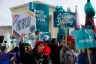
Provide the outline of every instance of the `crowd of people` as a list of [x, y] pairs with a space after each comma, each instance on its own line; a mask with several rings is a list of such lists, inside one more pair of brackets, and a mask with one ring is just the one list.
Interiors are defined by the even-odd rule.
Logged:
[[[4, 41], [3, 46], [1, 42], [0, 47], [0, 64], [88, 64], [88, 60], [86, 56], [85, 50], [76, 50], [75, 45], [75, 43], [70, 41], [67, 41], [67, 46], [65, 43], [63, 39], [62, 38], [62, 42], [60, 43], [57, 42], [56, 39], [46, 40], [47, 39], [41, 40], [37, 40], [34, 42], [35, 44], [33, 48], [30, 43], [27, 41], [25, 44], [25, 36], [23, 36], [25, 35], [21, 36], [21, 42], [20, 40], [19, 46], [15, 46], [11, 48], [13, 49], [7, 50], [9, 46], [7, 45], [8, 43], [8, 41]], [[93, 61], [92, 59], [92, 55], [90, 53], [91, 61]]]

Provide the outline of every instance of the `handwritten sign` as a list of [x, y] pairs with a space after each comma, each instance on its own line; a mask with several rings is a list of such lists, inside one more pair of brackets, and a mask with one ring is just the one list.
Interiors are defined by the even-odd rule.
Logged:
[[26, 13], [16, 16], [14, 20], [13, 21], [13, 33], [16, 38], [19, 38], [17, 37], [21, 36], [22, 32], [24, 34], [28, 34], [34, 32], [36, 29], [36, 21], [35, 14], [31, 12], [26, 12]]

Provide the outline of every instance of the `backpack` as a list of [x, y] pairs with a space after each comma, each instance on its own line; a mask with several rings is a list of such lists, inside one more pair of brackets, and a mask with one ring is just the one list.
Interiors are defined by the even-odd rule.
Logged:
[[75, 60], [74, 55], [72, 51], [68, 50], [68, 47], [67, 46], [63, 46], [63, 47], [60, 52], [60, 63], [63, 64], [74, 64], [75, 62]]
[[66, 63], [69, 64], [75, 64], [75, 56], [73, 52], [69, 50], [67, 51], [66, 52], [66, 60], [67, 58]]

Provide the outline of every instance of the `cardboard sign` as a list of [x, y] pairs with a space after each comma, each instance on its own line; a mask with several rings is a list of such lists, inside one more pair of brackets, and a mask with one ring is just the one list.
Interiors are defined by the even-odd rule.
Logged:
[[23, 34], [27, 34], [35, 32], [36, 28], [36, 21], [35, 14], [31, 12], [26, 12], [26, 13], [16, 16], [13, 20], [13, 33], [16, 38], [20, 37], [22, 33]]
[[96, 42], [94, 38], [94, 31], [91, 29], [84, 29], [82, 30], [75, 30], [74, 32], [74, 36], [76, 47], [77, 51], [79, 49], [91, 48], [96, 47]]

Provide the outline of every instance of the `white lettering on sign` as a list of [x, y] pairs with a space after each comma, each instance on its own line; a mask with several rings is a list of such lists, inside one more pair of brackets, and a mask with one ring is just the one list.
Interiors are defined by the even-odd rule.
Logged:
[[60, 15], [59, 13], [57, 17], [58, 21], [58, 22], [62, 22], [63, 24], [67, 24], [72, 25], [74, 20], [75, 16], [67, 13], [62, 14], [61, 12]]
[[31, 17], [29, 16], [27, 17], [17, 21], [16, 24], [16, 31], [18, 31], [26, 28], [30, 26], [31, 24], [30, 20], [31, 22]]
[[92, 36], [89, 36], [89, 39], [85, 39], [79, 40], [79, 43], [82, 43], [93, 42]]
[[58, 22], [62, 22], [63, 24], [67, 24], [72, 25], [74, 20], [70, 18], [71, 19], [65, 18], [67, 19], [62, 19], [58, 20]]
[[48, 16], [44, 15], [44, 11], [40, 10], [36, 10], [36, 21], [45, 22], [45, 20], [47, 17]]

